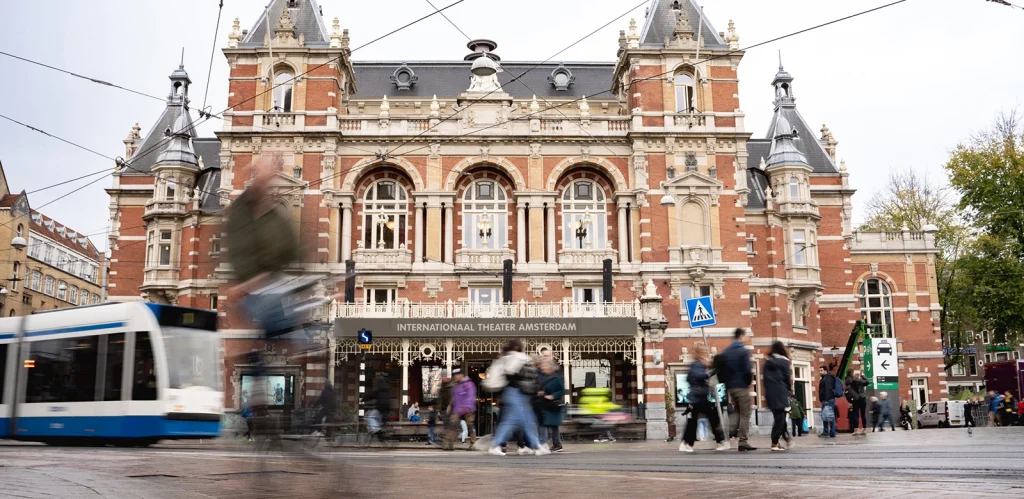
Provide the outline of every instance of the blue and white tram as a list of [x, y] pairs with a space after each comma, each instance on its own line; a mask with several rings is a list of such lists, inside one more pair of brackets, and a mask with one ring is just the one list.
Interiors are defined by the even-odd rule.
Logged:
[[224, 403], [222, 385], [222, 343], [216, 329], [216, 312], [137, 302], [107, 304], [50, 311], [24, 317], [0, 318], [0, 438], [59, 443], [102, 441], [135, 445], [153, 443], [161, 439], [209, 438], [218, 436]]

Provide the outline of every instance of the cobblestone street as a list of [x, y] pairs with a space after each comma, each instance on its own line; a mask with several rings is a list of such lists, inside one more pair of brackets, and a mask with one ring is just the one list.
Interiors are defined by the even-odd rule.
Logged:
[[834, 441], [805, 436], [787, 453], [768, 453], [764, 440], [753, 441], [763, 449], [751, 453], [700, 451], [692, 455], [679, 454], [674, 443], [575, 444], [561, 454], [542, 457], [495, 457], [476, 452], [448, 453], [430, 449], [361, 450], [353, 449], [332, 450], [315, 459], [299, 454], [272, 454], [258, 460], [251, 446], [227, 441], [188, 445], [172, 443], [148, 449], [56, 448], [33, 445], [0, 444], [0, 497], [138, 498], [367, 497], [470, 497], [482, 495], [504, 497], [538, 494], [577, 498], [610, 497], [691, 497], [712, 494], [722, 497], [1018, 497], [1024, 494], [1024, 449], [999, 446], [1024, 440], [1024, 428], [978, 429], [973, 437], [958, 429], [875, 434], [863, 442], [845, 434]]

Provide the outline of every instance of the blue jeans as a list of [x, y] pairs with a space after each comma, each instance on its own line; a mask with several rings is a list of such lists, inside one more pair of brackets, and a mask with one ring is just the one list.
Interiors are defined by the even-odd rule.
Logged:
[[431, 423], [428, 427], [428, 442], [432, 443], [435, 442], [436, 438], [435, 429], [435, 425]]
[[501, 413], [501, 419], [492, 444], [493, 447], [500, 447], [505, 445], [514, 432], [518, 430], [523, 432], [527, 446], [532, 449], [538, 449], [540, 445], [538, 437], [536, 417], [531, 404], [529, 398], [516, 387], [511, 385], [504, 388], [501, 399], [502, 408]]
[[[834, 437], [836, 434], [836, 415], [829, 421], [823, 421], [823, 429], [822, 433]], [[836, 414], [836, 410], [835, 399], [823, 402], [823, 407], [827, 405], [831, 407], [834, 415]]]

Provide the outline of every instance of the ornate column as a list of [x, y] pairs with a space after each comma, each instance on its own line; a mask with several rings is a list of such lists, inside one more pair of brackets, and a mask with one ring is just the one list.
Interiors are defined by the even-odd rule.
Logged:
[[522, 206], [517, 206], [517, 243], [516, 250], [518, 263], [523, 264], [527, 263], [526, 260], [526, 235], [525, 212], [525, 208]]
[[662, 298], [658, 293], [656, 285], [651, 279], [645, 287], [644, 295], [641, 301], [641, 314], [640, 329], [637, 336], [638, 366], [637, 372], [638, 382], [643, 387], [642, 400], [638, 398], [638, 402], [644, 403], [647, 429], [646, 434], [648, 440], [665, 440], [668, 436], [667, 411], [665, 405], [665, 369], [663, 361], [664, 337], [667, 321], [662, 312]]
[[418, 263], [423, 261], [423, 251], [424, 247], [423, 242], [424, 232], [423, 228], [424, 222], [423, 211], [423, 207], [417, 204], [415, 208], [415, 250], [414, 263]]
[[341, 262], [352, 259], [352, 206], [350, 201], [347, 200], [342, 202], [342, 219], [340, 236], [342, 243], [341, 248]]
[[452, 204], [444, 207], [445, 223], [445, 250], [444, 261], [447, 263], [454, 263], [454, 230], [454, 212]]
[[453, 351], [454, 343], [453, 339], [449, 338], [445, 342], [445, 369], [450, 376], [453, 366]]
[[627, 227], [626, 206], [618, 205], [618, 224], [617, 228], [618, 238], [618, 247], [620, 264], [625, 264], [629, 262], [627, 238]]
[[556, 238], [556, 228], [555, 205], [553, 202], [547, 209], [548, 228], [547, 233], [547, 256], [546, 261], [549, 263], [557, 263], [557, 254], [556, 249], [557, 245]]
[[402, 409], [405, 410], [409, 403], [408, 390], [408, 383], [410, 358], [409, 355], [410, 341], [407, 339], [403, 339], [402, 342], [401, 363], [402, 369], [402, 387], [401, 391]]
[[564, 382], [566, 394], [565, 395], [565, 401], [566, 405], [571, 404], [572, 382], [571, 364], [570, 343], [570, 338], [563, 338], [562, 344], [563, 350]]

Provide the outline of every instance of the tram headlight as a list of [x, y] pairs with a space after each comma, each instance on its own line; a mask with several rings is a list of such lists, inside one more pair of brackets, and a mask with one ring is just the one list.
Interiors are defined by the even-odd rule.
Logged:
[[184, 411], [184, 406], [182, 405], [175, 405], [172, 410], [175, 412], [180, 412]]

